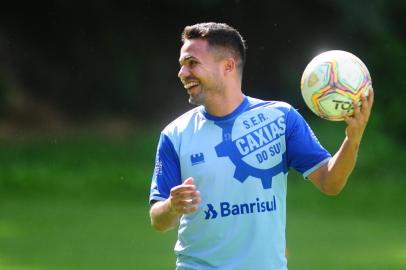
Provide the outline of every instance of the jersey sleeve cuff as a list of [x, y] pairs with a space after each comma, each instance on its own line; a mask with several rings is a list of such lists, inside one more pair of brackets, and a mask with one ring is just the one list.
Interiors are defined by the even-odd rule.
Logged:
[[152, 196], [149, 198], [149, 202], [151, 206], [153, 202], [160, 201], [165, 201], [167, 198], [160, 197], [155, 195], [156, 196]]
[[302, 174], [304, 178], [304, 179], [309, 180], [308, 176], [315, 171], [321, 167], [328, 162], [331, 158], [332, 157], [328, 157], [326, 158], [308, 170], [306, 171]]

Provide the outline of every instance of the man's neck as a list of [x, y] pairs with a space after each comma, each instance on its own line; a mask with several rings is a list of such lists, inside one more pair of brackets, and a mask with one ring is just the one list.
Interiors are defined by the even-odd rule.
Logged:
[[234, 93], [231, 95], [227, 95], [217, 96], [213, 97], [210, 101], [205, 104], [205, 110], [211, 115], [220, 117], [225, 116], [231, 113], [242, 103], [244, 99], [244, 94], [240, 91], [236, 92], [238, 93]]

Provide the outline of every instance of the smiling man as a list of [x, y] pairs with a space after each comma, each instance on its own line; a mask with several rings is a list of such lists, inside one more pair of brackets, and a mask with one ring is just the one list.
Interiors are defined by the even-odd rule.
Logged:
[[246, 47], [243, 39], [237, 30], [225, 24], [217, 23], [203, 23], [185, 27], [182, 36], [183, 45], [180, 52], [180, 69], [178, 75], [189, 96], [189, 102], [198, 106], [173, 121], [161, 133], [151, 187], [150, 200], [150, 214], [152, 226], [161, 232], [178, 227], [178, 240], [175, 247], [177, 269], [265, 269], [284, 270], [288, 268], [285, 253], [286, 201], [287, 173], [290, 168], [297, 170], [323, 192], [330, 195], [336, 195], [341, 191], [354, 167], [360, 142], [369, 117], [373, 101], [372, 91], [368, 98], [362, 98], [362, 108], [354, 104], [355, 115], [346, 118], [347, 125], [342, 146], [333, 157], [323, 148], [301, 115], [287, 103], [274, 101], [265, 101], [245, 96], [241, 89]]

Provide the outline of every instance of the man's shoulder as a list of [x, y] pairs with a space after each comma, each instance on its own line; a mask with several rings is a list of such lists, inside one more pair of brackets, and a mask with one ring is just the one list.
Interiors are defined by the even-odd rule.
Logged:
[[260, 99], [251, 97], [248, 97], [248, 99], [250, 103], [250, 107], [256, 107], [273, 108], [285, 110], [290, 110], [294, 107], [288, 103], [283, 101], [267, 100]]
[[272, 114], [283, 115], [284, 118], [287, 123], [294, 123], [299, 119], [304, 117], [298, 111], [295, 107], [288, 103], [283, 101], [267, 100], [265, 100], [254, 98], [249, 97], [250, 106], [249, 106], [248, 110], [252, 110], [256, 109], [263, 110], [267, 111]]
[[188, 111], [181, 115], [171, 122], [164, 128], [162, 132], [165, 134], [177, 134], [185, 130], [195, 118], [199, 116], [202, 109], [200, 105]]

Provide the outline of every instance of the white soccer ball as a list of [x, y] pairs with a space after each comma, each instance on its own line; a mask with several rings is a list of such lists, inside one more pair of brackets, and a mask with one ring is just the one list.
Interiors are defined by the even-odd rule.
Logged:
[[353, 100], [357, 101], [362, 107], [361, 100], [362, 95], [367, 96], [372, 85], [371, 78], [368, 70], [364, 63], [357, 57], [349, 52], [338, 50], [332, 50], [320, 54], [313, 58], [304, 70], [301, 81], [301, 89], [302, 95], [307, 106], [317, 115], [325, 119], [333, 121], [339, 121], [344, 120], [344, 115], [353, 115]]

